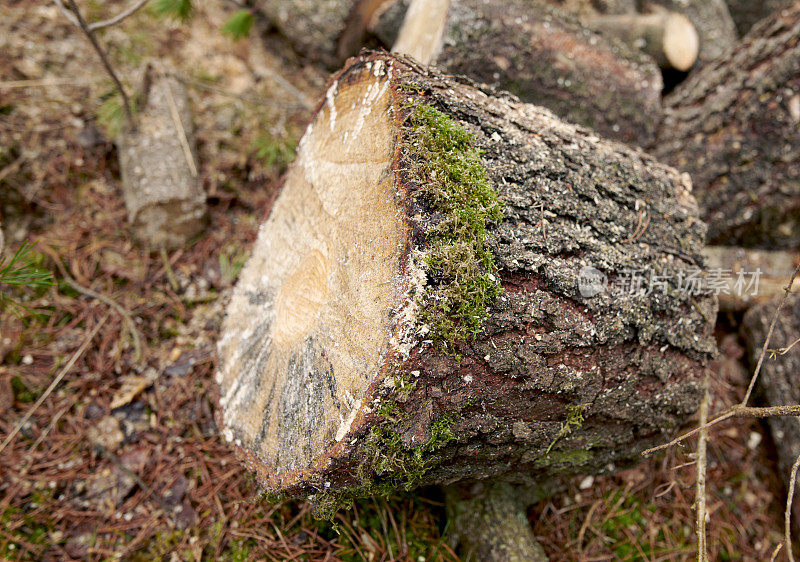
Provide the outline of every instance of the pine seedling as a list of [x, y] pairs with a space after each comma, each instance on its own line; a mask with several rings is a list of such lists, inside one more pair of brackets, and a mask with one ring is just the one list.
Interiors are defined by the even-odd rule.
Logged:
[[221, 32], [234, 40], [238, 40], [246, 37], [249, 33], [254, 21], [253, 15], [251, 11], [246, 9], [242, 9], [234, 13], [221, 28]]
[[50, 272], [41, 267], [41, 261], [39, 256], [32, 252], [35, 243], [25, 242], [10, 259], [0, 256], [0, 309], [4, 309], [6, 305], [10, 304], [18, 308], [29, 310], [27, 307], [15, 301], [8, 295], [13, 287], [23, 287], [39, 292], [53, 285], [53, 276]]

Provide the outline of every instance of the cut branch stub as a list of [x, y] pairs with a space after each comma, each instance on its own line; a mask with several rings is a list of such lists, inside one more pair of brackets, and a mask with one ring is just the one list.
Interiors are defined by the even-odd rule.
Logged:
[[704, 229], [685, 181], [675, 172], [638, 152], [562, 122], [547, 111], [488, 93], [386, 53], [353, 58], [334, 80], [299, 145], [298, 154], [231, 299], [219, 344], [220, 426], [269, 491], [314, 495], [318, 506], [333, 505], [346, 496], [501, 475], [512, 480], [542, 479], [553, 474], [609, 470], [632, 458], [693, 412], [702, 394], [703, 364], [715, 347], [709, 333], [717, 307], [713, 297], [669, 291], [646, 294], [607, 289], [585, 296], [579, 289], [582, 268], [593, 266], [615, 281], [628, 269], [662, 271], [698, 267]]

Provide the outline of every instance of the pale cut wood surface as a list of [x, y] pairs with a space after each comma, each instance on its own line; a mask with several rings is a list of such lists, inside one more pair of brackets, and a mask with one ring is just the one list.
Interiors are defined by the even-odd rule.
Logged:
[[285, 186], [260, 234], [232, 298], [219, 347], [221, 366], [221, 404], [224, 409], [224, 435], [281, 471], [307, 470], [320, 452], [341, 439], [361, 406], [360, 398], [377, 373], [389, 339], [389, 309], [397, 303], [402, 285], [398, 277], [404, 237], [391, 167], [395, 133], [389, 109], [389, 79], [379, 75], [366, 84], [334, 83], [299, 147], [299, 157], [286, 178]]

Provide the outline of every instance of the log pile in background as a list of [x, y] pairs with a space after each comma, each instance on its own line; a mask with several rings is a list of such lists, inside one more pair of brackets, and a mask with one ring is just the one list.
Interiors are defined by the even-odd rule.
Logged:
[[[608, 290], [584, 297], [578, 288], [582, 268], [593, 265], [615, 282], [625, 268], [664, 270], [698, 267], [704, 230], [684, 177], [642, 154], [559, 120], [546, 110], [487, 93], [402, 58], [373, 53], [352, 60], [335, 79], [300, 144], [298, 154], [232, 297], [219, 346], [221, 427], [269, 490], [309, 496], [320, 504], [342, 497], [458, 480], [500, 477], [524, 482], [564, 473], [603, 471], [627, 462], [693, 413], [701, 396], [705, 362], [714, 349], [710, 320], [716, 313], [715, 298], [668, 291], [647, 295]], [[506, 207], [498, 217], [494, 190]], [[468, 334], [481, 322], [474, 341]]]
[[723, 59], [710, 63], [692, 75], [665, 99], [665, 118], [652, 152], [665, 162], [690, 173], [694, 184], [694, 192], [709, 228], [708, 241], [713, 244], [738, 245], [753, 247], [796, 249], [800, 243], [800, 41], [800, 2], [792, 7], [757, 25], [745, 39]]
[[[529, 0], [454, 0], [450, 2], [438, 0], [432, 4], [444, 6], [432, 13], [429, 2], [414, 0], [392, 50], [405, 54], [411, 54], [424, 63], [430, 63], [448, 73], [461, 74], [519, 96], [523, 101], [547, 107], [565, 120], [591, 127], [606, 137], [642, 146], [648, 145], [653, 137], [661, 115], [661, 74], [652, 59], [614, 39], [603, 36], [588, 29], [571, 14], [542, 3]], [[420, 39], [434, 35], [428, 29], [442, 30], [433, 43]], [[438, 21], [434, 18], [440, 14], [445, 19]]]
[[198, 176], [194, 135], [188, 97], [185, 87], [169, 70], [160, 65], [150, 65], [145, 74], [142, 106], [136, 117], [135, 127], [124, 129], [117, 140], [124, 196], [130, 222], [137, 238], [156, 247], [161, 246], [169, 248], [181, 246], [203, 229], [206, 217], [206, 201]]

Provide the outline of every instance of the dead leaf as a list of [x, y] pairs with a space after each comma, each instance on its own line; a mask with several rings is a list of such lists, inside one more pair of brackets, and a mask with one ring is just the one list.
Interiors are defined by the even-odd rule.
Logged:
[[149, 370], [143, 375], [129, 375], [122, 378], [122, 385], [115, 393], [112, 399], [110, 406], [112, 410], [123, 406], [129, 403], [144, 390], [152, 384], [155, 379], [156, 374], [155, 370]]

